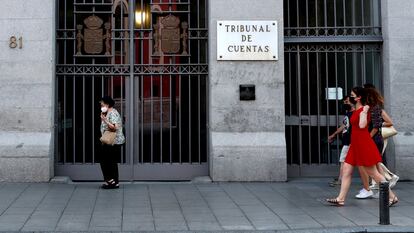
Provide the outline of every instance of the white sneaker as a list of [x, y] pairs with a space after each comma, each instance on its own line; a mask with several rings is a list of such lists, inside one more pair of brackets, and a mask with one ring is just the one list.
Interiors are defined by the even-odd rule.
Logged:
[[369, 190], [361, 189], [359, 193], [359, 195], [358, 193], [355, 197], [358, 199], [364, 199], [369, 198], [373, 196], [373, 191], [371, 190], [367, 191]]
[[372, 191], [372, 189], [377, 190], [379, 189], [379, 187], [377, 183], [375, 183], [369, 186], [369, 187]]
[[390, 188], [396, 187], [395, 186], [399, 179], [399, 176], [395, 175], [394, 174], [389, 182]]
[[378, 192], [374, 193], [374, 195], [372, 197], [372, 198], [377, 199], [379, 199], [379, 192]]

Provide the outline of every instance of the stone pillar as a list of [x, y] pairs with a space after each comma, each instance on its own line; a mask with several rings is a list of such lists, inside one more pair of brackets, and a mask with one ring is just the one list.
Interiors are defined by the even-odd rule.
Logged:
[[397, 174], [403, 179], [414, 180], [414, 126], [413, 122], [414, 108], [413, 100], [414, 96], [414, 34], [412, 30], [414, 25], [414, 1], [400, 0], [382, 0], [382, 22], [384, 42], [383, 47], [384, 85], [384, 92], [386, 104], [386, 109], [390, 114], [396, 128], [400, 133], [392, 138], [391, 142], [393, 142], [387, 151], [387, 157], [395, 157], [395, 169]]
[[[0, 0], [0, 120], [0, 181], [17, 182], [47, 182], [53, 173], [53, 149], [52, 138], [54, 90], [54, 59], [55, 53], [54, 33], [55, 9], [53, 0]], [[17, 39], [17, 48], [10, 48], [10, 39], [14, 35]], [[20, 36], [23, 40], [20, 48]]]
[[[285, 181], [287, 176], [285, 131], [284, 90], [283, 16], [283, 0], [209, 0], [209, 116], [210, 138], [210, 176], [215, 181]], [[216, 24], [218, 20], [277, 20], [279, 31], [279, 61], [217, 61], [217, 28]], [[256, 100], [243, 102], [239, 100], [239, 84], [256, 84]]]

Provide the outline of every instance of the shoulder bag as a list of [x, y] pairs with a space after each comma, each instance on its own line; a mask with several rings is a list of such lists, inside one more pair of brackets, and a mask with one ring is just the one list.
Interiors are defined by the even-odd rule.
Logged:
[[383, 139], [386, 139], [390, 137], [394, 136], [398, 134], [398, 131], [392, 126], [388, 127], [382, 127], [381, 130], [382, 135]]
[[110, 145], [114, 145], [116, 136], [116, 131], [110, 131], [108, 130], [104, 132], [100, 139], [100, 140], [103, 144]]

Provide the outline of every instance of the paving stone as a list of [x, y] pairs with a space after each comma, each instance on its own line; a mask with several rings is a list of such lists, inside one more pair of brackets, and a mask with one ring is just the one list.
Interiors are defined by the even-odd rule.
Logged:
[[315, 228], [319, 228], [323, 227], [321, 224], [314, 220], [311, 216], [304, 214], [282, 214], [280, 216], [283, 221], [284, 222], [292, 229], [300, 229]]
[[[324, 203], [324, 198], [337, 194], [338, 188], [329, 188], [326, 180], [297, 180], [286, 183], [240, 183], [176, 184], [172, 183], [160, 184], [124, 184], [121, 189], [113, 191], [100, 190], [97, 184], [0, 184], [0, 231], [149, 231], [159, 230], [176, 232], [192, 230], [199, 232], [246, 230], [305, 232], [300, 229], [306, 229], [310, 232], [325, 229], [325, 232], [341, 232], [337, 229], [348, 229], [359, 230], [378, 226], [378, 199], [357, 200], [352, 197], [360, 188], [359, 182], [353, 184], [345, 206], [341, 208], [333, 207]], [[391, 209], [391, 223], [396, 227], [414, 229], [414, 205], [412, 199], [414, 192], [413, 183], [399, 183], [396, 190], [400, 198], [400, 203]], [[392, 229], [386, 227], [378, 229]]]
[[190, 221], [189, 223], [188, 221], [189, 230], [202, 231], [217, 231], [222, 230], [222, 229], [218, 223], [219, 222], [213, 221]]

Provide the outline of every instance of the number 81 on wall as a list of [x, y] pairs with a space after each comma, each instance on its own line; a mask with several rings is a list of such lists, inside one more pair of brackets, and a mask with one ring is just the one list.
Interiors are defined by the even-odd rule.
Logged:
[[9, 42], [9, 47], [13, 49], [17, 48], [22, 49], [23, 47], [23, 37], [16, 38], [18, 37], [15, 36], [11, 36]]

